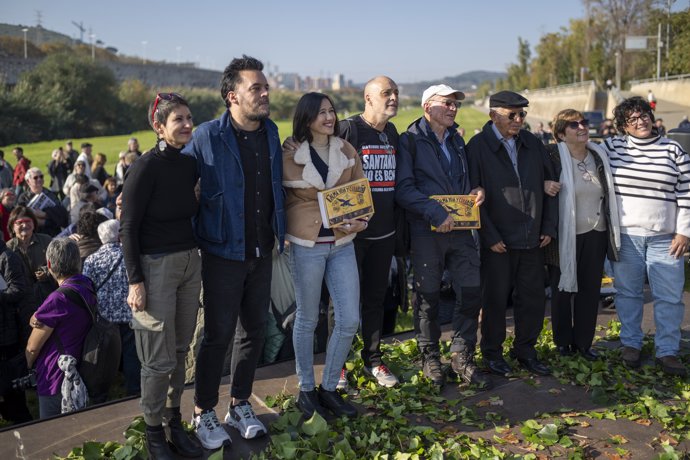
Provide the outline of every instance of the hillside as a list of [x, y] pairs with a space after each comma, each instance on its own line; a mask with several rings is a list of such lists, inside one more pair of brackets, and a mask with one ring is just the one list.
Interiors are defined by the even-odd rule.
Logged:
[[411, 83], [402, 83], [400, 86], [404, 87], [404, 91], [406, 95], [420, 97], [425, 89], [430, 86], [436, 84], [443, 83], [457, 89], [469, 92], [473, 91], [473, 85], [479, 86], [482, 83], [488, 81], [493, 82], [500, 78], [506, 77], [506, 73], [502, 72], [495, 72], [478, 70], [463, 73], [455, 76], [444, 77], [436, 80]]

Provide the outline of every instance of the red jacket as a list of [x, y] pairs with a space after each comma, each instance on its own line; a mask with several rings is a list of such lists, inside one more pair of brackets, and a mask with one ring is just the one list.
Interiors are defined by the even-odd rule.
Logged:
[[26, 173], [30, 167], [31, 161], [26, 158], [27, 157], [22, 157], [18, 162], [14, 170], [13, 182], [13, 186], [17, 187], [16, 186], [24, 184], [25, 178]]

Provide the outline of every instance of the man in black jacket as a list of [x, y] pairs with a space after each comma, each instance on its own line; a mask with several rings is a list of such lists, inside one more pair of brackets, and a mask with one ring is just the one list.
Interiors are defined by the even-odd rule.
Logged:
[[400, 139], [396, 175], [396, 201], [405, 211], [410, 226], [411, 246], [411, 259], [414, 273], [417, 296], [414, 307], [414, 319], [417, 342], [423, 358], [423, 374], [441, 387], [445, 380], [440, 361], [439, 339], [441, 334], [438, 317], [441, 282], [444, 268], [449, 271], [456, 294], [459, 298], [453, 319], [454, 332], [451, 347], [453, 370], [466, 382], [490, 388], [492, 381], [475, 366], [474, 355], [477, 337], [480, 302], [480, 280], [478, 251], [470, 230], [453, 230], [453, 219], [444, 206], [430, 197], [434, 195], [477, 195], [476, 206], [483, 202], [483, 190], [472, 186], [473, 181], [470, 176], [464, 142], [458, 133], [455, 118], [464, 94], [445, 85], [434, 85], [425, 90], [422, 97], [424, 116], [411, 124]]
[[485, 124], [481, 133], [474, 136], [467, 146], [471, 170], [478, 170], [479, 182], [472, 185], [484, 187], [486, 200], [482, 208], [480, 237], [481, 243], [482, 315], [482, 337], [480, 346], [487, 366], [491, 372], [502, 375], [512, 372], [502, 355], [502, 346], [506, 336], [506, 308], [513, 289], [518, 293], [515, 306], [515, 340], [510, 354], [524, 367], [536, 375], [549, 375], [551, 370], [537, 359], [535, 345], [543, 323], [545, 306], [543, 249], [557, 233], [557, 201], [544, 193], [544, 180], [553, 179], [546, 151], [541, 141], [528, 131], [521, 128], [526, 115], [524, 109], [530, 103], [522, 95], [509, 91], [500, 91], [490, 97], [490, 121]]

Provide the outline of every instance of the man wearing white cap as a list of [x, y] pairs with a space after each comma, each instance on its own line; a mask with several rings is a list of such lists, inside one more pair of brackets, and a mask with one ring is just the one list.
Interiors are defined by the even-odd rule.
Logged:
[[453, 369], [464, 381], [488, 388], [492, 381], [476, 367], [473, 357], [477, 340], [478, 321], [480, 309], [480, 282], [478, 250], [470, 230], [453, 230], [453, 218], [441, 204], [430, 197], [434, 195], [477, 195], [476, 206], [481, 205], [485, 196], [481, 188], [473, 188], [463, 139], [457, 132], [456, 115], [465, 94], [441, 83], [427, 88], [422, 95], [423, 117], [413, 122], [400, 138], [396, 174], [396, 202], [405, 209], [410, 228], [411, 246], [411, 259], [414, 273], [417, 296], [414, 307], [414, 317], [416, 336], [423, 360], [423, 372], [435, 385], [443, 386], [445, 378], [440, 361], [439, 341], [441, 332], [438, 317], [441, 281], [444, 269], [450, 273], [458, 300], [453, 319], [454, 332], [451, 347]]

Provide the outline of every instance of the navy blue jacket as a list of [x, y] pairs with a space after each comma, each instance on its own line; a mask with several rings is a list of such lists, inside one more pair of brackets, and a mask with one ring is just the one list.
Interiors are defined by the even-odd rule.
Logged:
[[[461, 191], [459, 179], [451, 177], [439, 157], [443, 154], [435, 135], [424, 117], [414, 121], [400, 137], [396, 171], [396, 203], [405, 209], [411, 236], [437, 235], [431, 229], [432, 225], [437, 227], [443, 223], [449, 214], [441, 204], [428, 196], [435, 195], [469, 194], [471, 184], [477, 181], [470, 178], [464, 140], [457, 132], [457, 125], [448, 128], [450, 135], [446, 142], [451, 155], [456, 155], [460, 162], [465, 186]], [[410, 146], [411, 141], [415, 143], [416, 155], [412, 155]]]
[[[201, 124], [194, 132], [192, 141], [184, 148], [183, 153], [195, 157], [200, 178], [200, 204], [198, 213], [193, 223], [196, 236], [200, 249], [222, 258], [241, 261], [245, 259], [244, 198], [244, 177], [241, 158], [229, 111], [226, 111], [220, 118]], [[277, 126], [269, 119], [264, 120], [268, 140], [271, 171], [271, 181], [274, 200], [273, 230], [278, 240], [280, 251], [283, 250], [285, 231], [284, 197], [282, 187], [282, 151]]]

